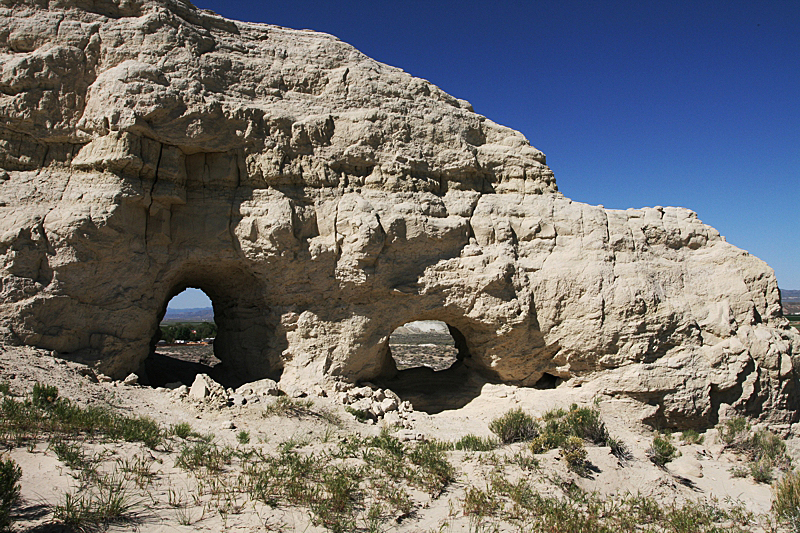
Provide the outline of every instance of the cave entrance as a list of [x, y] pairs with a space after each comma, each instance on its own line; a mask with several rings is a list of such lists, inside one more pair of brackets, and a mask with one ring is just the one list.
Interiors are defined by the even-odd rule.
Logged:
[[274, 343], [273, 332], [267, 321], [268, 311], [257, 281], [252, 275], [234, 266], [221, 264], [211, 271], [203, 268], [187, 269], [181, 272], [177, 282], [169, 283], [157, 321], [154, 325], [150, 354], [145, 363], [145, 372], [150, 386], [163, 386], [180, 383], [191, 386], [197, 374], [205, 373], [227, 388], [264, 378], [280, 379], [282, 364], [269, 359], [270, 342]]
[[459, 329], [442, 321], [423, 320], [409, 322], [395, 329], [389, 337], [387, 349], [394, 370], [389, 378], [380, 380], [380, 385], [392, 390], [403, 400], [407, 400], [418, 410], [433, 414], [444, 410], [461, 408], [480, 394], [481, 387], [486, 383], [485, 378], [473, 370], [470, 360], [471, 356], [467, 340]]
[[215, 355], [214, 344], [218, 329], [211, 300], [205, 292], [198, 288], [187, 288], [168, 301], [165, 314], [159, 325], [153, 352], [146, 363], [148, 378], [153, 386], [163, 386], [180, 383], [190, 385], [198, 373], [214, 374], [214, 368], [222, 361]]

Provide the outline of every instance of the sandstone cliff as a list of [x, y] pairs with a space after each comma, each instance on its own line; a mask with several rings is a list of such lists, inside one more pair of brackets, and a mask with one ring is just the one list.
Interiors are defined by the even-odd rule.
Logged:
[[765, 263], [728, 243], [687, 209], [661, 207], [618, 211], [573, 202], [559, 193], [544, 156], [519, 133], [496, 124], [430, 83], [373, 60], [330, 35], [227, 20], [178, 0], [0, 0], [0, 253], [3, 257], [0, 326], [6, 341], [40, 346], [91, 364], [116, 377], [137, 369], [148, 355], [168, 300], [188, 286], [201, 288], [211, 297], [220, 331], [215, 350], [224, 364], [246, 378], [279, 377], [286, 382], [370, 379], [395, 373], [387, 338], [396, 327], [413, 320], [445, 320], [460, 343], [464, 366], [497, 379], [530, 386], [548, 373], [574, 385], [592, 381], [608, 393], [631, 396], [653, 406], [653, 420], [670, 425], [704, 425], [733, 409], [780, 424], [797, 420], [796, 355], [800, 340], [782, 317], [774, 273]]

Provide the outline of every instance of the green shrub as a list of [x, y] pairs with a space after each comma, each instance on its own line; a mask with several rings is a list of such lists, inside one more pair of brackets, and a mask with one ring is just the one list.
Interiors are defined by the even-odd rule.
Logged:
[[772, 488], [773, 496], [772, 511], [779, 521], [789, 526], [790, 530], [796, 533], [800, 533], [800, 472], [794, 471], [789, 471], [776, 481]]
[[569, 429], [571, 435], [593, 442], [594, 444], [605, 445], [609, 435], [604, 423], [600, 417], [599, 409], [584, 407], [579, 407], [575, 404], [573, 404], [564, 419]]
[[781, 438], [766, 430], [758, 430], [747, 440], [746, 447], [755, 461], [763, 460], [767, 460], [774, 464], [785, 456], [786, 447], [784, 442]]
[[56, 386], [46, 385], [38, 382], [34, 384], [32, 391], [32, 403], [37, 407], [44, 408], [49, 407], [55, 404], [58, 398], [58, 390]]
[[242, 445], [248, 444], [250, 441], [250, 436], [249, 432], [245, 430], [241, 430], [237, 435], [237, 441]]
[[464, 436], [453, 444], [454, 450], [477, 451], [491, 451], [497, 447], [498, 443], [495, 439], [488, 437], [481, 437], [471, 434]]
[[759, 483], [770, 483], [773, 479], [773, 465], [771, 461], [767, 459], [759, 459], [761, 460], [752, 461], [749, 466], [750, 473], [754, 480]]
[[7, 531], [11, 523], [10, 511], [19, 498], [21, 488], [19, 482], [22, 475], [21, 468], [11, 459], [4, 459], [0, 456], [0, 531]]
[[678, 457], [679, 453], [677, 449], [672, 443], [669, 435], [659, 435], [654, 438], [650, 447], [647, 451], [647, 455], [651, 462], [660, 467], [664, 467], [669, 462]]
[[610, 446], [612, 454], [622, 460], [631, 460], [632, 455], [625, 444], [619, 440], [610, 436], [597, 408], [581, 407], [573, 403], [568, 410], [558, 408], [545, 412], [542, 417], [543, 427], [539, 435], [531, 441], [531, 451], [535, 454], [542, 453], [552, 449], [574, 446], [574, 444], [567, 444], [568, 440], [574, 437], [600, 445]]
[[181, 422], [183, 423], [174, 424], [169, 428], [169, 433], [182, 439], [186, 439], [193, 434], [193, 431], [190, 424], [185, 422]]
[[736, 417], [727, 420], [718, 427], [719, 431], [719, 436], [723, 443], [729, 446], [733, 445], [735, 441], [748, 431], [749, 431], [750, 426], [746, 419], [742, 417]]
[[584, 446], [584, 440], [576, 436], [569, 436], [560, 447], [561, 456], [566, 462], [569, 469], [582, 474], [586, 471], [586, 464], [587, 452]]
[[681, 437], [684, 444], [702, 444], [704, 440], [704, 436], [700, 435], [697, 431], [691, 429], [683, 431]]
[[508, 411], [508, 412], [502, 416], [493, 420], [488, 428], [500, 439], [503, 444], [515, 442], [531, 440], [540, 434], [538, 425], [532, 417], [519, 408]]

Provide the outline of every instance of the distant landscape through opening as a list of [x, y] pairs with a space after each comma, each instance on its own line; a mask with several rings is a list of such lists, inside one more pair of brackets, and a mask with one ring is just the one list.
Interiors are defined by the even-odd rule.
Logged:
[[390, 337], [389, 343], [392, 356], [399, 371], [417, 367], [427, 367], [437, 371], [448, 369], [456, 362], [458, 353], [453, 336], [450, 333], [446, 322], [427, 320], [409, 322], [396, 329]]
[[399, 327], [390, 335], [388, 347], [397, 370], [395, 376], [379, 381], [382, 385], [392, 390], [403, 400], [409, 401], [415, 409], [433, 414], [449, 409], [456, 409], [466, 404], [477, 396], [483, 383], [482, 378], [474, 372], [469, 362], [471, 357], [466, 337], [460, 330], [445, 322], [433, 320], [412, 321]]
[[152, 386], [176, 386], [180, 383], [191, 385], [196, 375], [200, 373], [213, 374], [215, 368], [221, 361], [215, 356], [214, 341], [217, 335], [217, 329], [211, 299], [201, 289], [187, 288], [169, 301], [165, 315], [159, 325], [158, 339], [153, 352], [146, 362], [147, 375]]

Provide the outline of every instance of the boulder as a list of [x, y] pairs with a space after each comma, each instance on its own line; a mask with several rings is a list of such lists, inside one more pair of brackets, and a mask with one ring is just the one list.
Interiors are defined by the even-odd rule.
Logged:
[[221, 398], [225, 396], [225, 391], [223, 387], [206, 374], [198, 374], [195, 379], [188, 393], [189, 397], [195, 400], [204, 400], [212, 398]]

